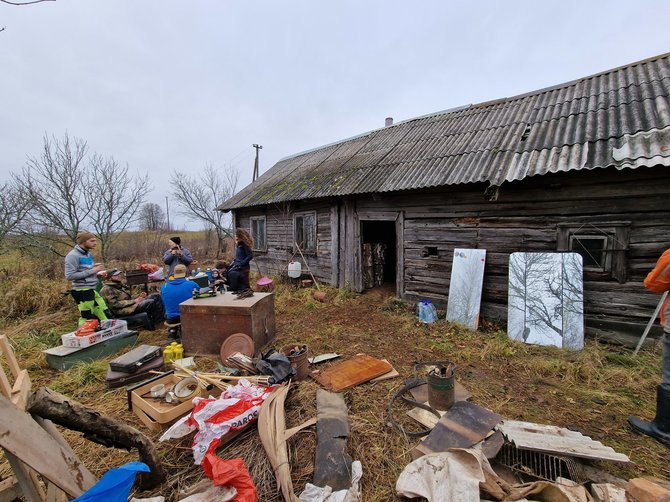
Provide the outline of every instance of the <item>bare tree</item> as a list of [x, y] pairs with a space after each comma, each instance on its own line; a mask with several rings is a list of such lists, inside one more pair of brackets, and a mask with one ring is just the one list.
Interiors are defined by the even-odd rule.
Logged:
[[87, 149], [86, 141], [76, 138], [70, 140], [67, 132], [61, 140], [44, 136], [43, 150], [38, 157], [29, 157], [26, 165], [20, 175], [14, 175], [14, 182], [27, 199], [30, 209], [22, 227], [22, 233], [30, 237], [28, 245], [47, 249], [63, 257], [63, 247], [72, 245], [79, 230], [88, 217], [92, 206], [93, 194], [90, 189], [90, 176], [85, 160]]
[[30, 157], [20, 175], [13, 175], [14, 185], [20, 189], [30, 207], [19, 232], [25, 237], [24, 245], [48, 250], [60, 256], [73, 244], [80, 229], [94, 230], [101, 242], [101, 255], [105, 259], [116, 234], [124, 230], [135, 221], [137, 213], [151, 188], [146, 175], [131, 177], [128, 172], [128, 167], [121, 167], [112, 157], [106, 158], [96, 154], [87, 157], [88, 147], [84, 140], [76, 138], [70, 139], [67, 132], [62, 139], [50, 138], [45, 134], [42, 153], [37, 157]]
[[26, 215], [29, 206], [27, 198], [21, 193], [20, 188], [9, 182], [5, 182], [0, 188], [0, 246], [3, 244], [7, 236], [17, 229]]
[[8, 0], [0, 0], [0, 2], [11, 5], [19, 6], [28, 5], [45, 2], [48, 1], [56, 1], [54, 0], [29, 0], [21, 2], [12, 1]]
[[121, 166], [111, 157], [103, 157], [95, 153], [90, 159], [91, 179], [91, 189], [95, 194], [91, 207], [90, 217], [91, 225], [101, 243], [100, 250], [103, 261], [107, 260], [110, 248], [117, 235], [137, 220], [137, 216], [148, 194], [152, 190], [147, 173], [143, 175], [130, 176], [128, 166]]
[[225, 249], [225, 237], [232, 235], [227, 227], [228, 215], [216, 209], [220, 204], [235, 194], [239, 177], [239, 172], [230, 166], [220, 170], [215, 170], [212, 165], [207, 165], [202, 176], [198, 179], [179, 172], [172, 172], [171, 181], [174, 188], [172, 195], [180, 208], [180, 214], [189, 217], [195, 217], [203, 221], [214, 229], [218, 241], [217, 258]]
[[166, 215], [161, 206], [155, 203], [145, 203], [141, 208], [139, 216], [140, 227], [144, 230], [155, 231], [164, 229], [166, 226]]
[[[48, 1], [56, 1], [54, 0], [28, 0], [20, 2], [21, 1], [1, 0], [0, 1], [0, 2], [5, 4], [17, 6], [31, 5]], [[4, 31], [7, 28], [3, 26], [4, 27], [0, 28], [0, 32]]]

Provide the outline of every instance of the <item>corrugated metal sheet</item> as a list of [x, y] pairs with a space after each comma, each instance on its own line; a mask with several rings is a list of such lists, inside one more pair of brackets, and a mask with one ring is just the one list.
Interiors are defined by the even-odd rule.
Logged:
[[257, 180], [220, 206], [223, 210], [295, 200], [357, 194], [425, 188], [486, 181], [493, 185], [548, 173], [613, 166], [621, 169], [657, 165], [670, 166], [670, 53], [564, 84], [518, 96], [424, 116], [283, 159]]
[[598, 460], [606, 460], [627, 463], [631, 462], [629, 457], [593, 439], [578, 432], [551, 425], [546, 425], [519, 421], [505, 420], [495, 428], [503, 433], [506, 439], [520, 449]]

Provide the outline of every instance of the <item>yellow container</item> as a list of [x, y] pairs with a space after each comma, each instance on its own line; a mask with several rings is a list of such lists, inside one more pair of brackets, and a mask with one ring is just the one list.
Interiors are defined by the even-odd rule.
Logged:
[[164, 362], [167, 363], [171, 362], [175, 359], [174, 354], [174, 349], [171, 345], [167, 345], [163, 351]]
[[178, 345], [177, 343], [173, 349], [174, 351], [174, 359], [172, 360], [177, 360], [182, 359], [184, 354], [184, 350], [183, 345], [179, 343]]

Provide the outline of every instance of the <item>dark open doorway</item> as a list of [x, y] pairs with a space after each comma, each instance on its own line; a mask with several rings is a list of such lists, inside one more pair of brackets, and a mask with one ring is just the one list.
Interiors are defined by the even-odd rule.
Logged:
[[[383, 254], [383, 265], [379, 264], [376, 258], [373, 266], [379, 266], [383, 271], [383, 278], [382, 283], [385, 285], [393, 284], [394, 289], [396, 282], [397, 259], [396, 250], [396, 221], [365, 220], [361, 222], [361, 245], [370, 244], [374, 255], [374, 244], [382, 244]], [[365, 272], [366, 263], [363, 263], [364, 271]], [[381, 286], [378, 282], [375, 286]], [[372, 263], [368, 262], [368, 266]]]

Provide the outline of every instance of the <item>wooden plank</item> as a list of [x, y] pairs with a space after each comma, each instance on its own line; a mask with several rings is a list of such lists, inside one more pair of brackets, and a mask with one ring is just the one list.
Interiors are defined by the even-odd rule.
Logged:
[[0, 392], [6, 397], [10, 397], [12, 394], [12, 387], [3, 368], [0, 365]]
[[361, 225], [357, 214], [354, 210], [353, 219], [353, 240], [352, 238], [353, 245], [352, 280], [353, 290], [360, 293], [364, 290], [363, 284], [362, 259]]
[[29, 396], [31, 392], [31, 382], [27, 370], [21, 370], [18, 374], [12, 389], [11, 399], [12, 403], [20, 409], [24, 411]]
[[533, 451], [538, 451], [552, 454], [572, 456], [597, 460], [607, 460], [627, 463], [631, 460], [624, 454], [618, 453], [614, 450], [591, 438], [580, 433], [556, 426], [509, 420], [505, 420], [498, 428], [508, 440], [514, 443], [517, 448]]
[[19, 410], [7, 399], [0, 397], [0, 445], [27, 465], [71, 496], [78, 497], [95, 484], [96, 480], [82, 465], [80, 460], [61, 447], [61, 445], [44, 430], [26, 413]]
[[332, 204], [330, 210], [331, 242], [331, 273], [330, 284], [335, 287], [339, 286], [338, 279], [339, 281], [340, 257], [340, 237], [339, 230], [340, 226], [339, 221], [339, 208], [337, 204]]
[[67, 494], [58, 488], [58, 487], [51, 483], [48, 483], [47, 487], [47, 491], [46, 498], [45, 502], [68, 502]]
[[42, 502], [45, 497], [45, 493], [34, 472], [16, 456], [8, 450], [4, 450], [4, 453], [9, 463], [21, 489], [22, 494], [28, 502]]
[[[383, 374], [370, 380], [371, 383], [375, 383], [386, 380], [398, 377], [400, 374], [396, 369], [392, 367], [392, 369], [386, 373]], [[386, 359], [382, 359], [382, 361], [383, 361], [390, 364], [388, 360]]]
[[392, 366], [388, 363], [363, 354], [358, 354], [352, 358], [330, 367], [320, 372], [313, 372], [312, 375], [319, 383], [329, 390], [335, 392], [339, 392], [370, 380], [392, 370]]
[[0, 349], [5, 356], [8, 365], [15, 379], [17, 378], [21, 370], [17, 362], [14, 352], [5, 335], [0, 335]]
[[[408, 415], [408, 416], [424, 426], [431, 429], [435, 427], [439, 421], [438, 417], [432, 413], [422, 408], [415, 407], [405, 413]], [[436, 410], [440, 415], [440, 417], [444, 415], [447, 411]]]
[[0, 481], [0, 502], [13, 502], [21, 496], [22, 492], [17, 479], [13, 476]]
[[368, 210], [366, 211], [358, 211], [357, 213], [360, 221], [394, 221], [397, 219], [398, 211], [373, 211]]
[[399, 210], [396, 220], [396, 295], [400, 298], [404, 298], [404, 277], [405, 267], [404, 244], [405, 239], [404, 234], [404, 212]]

